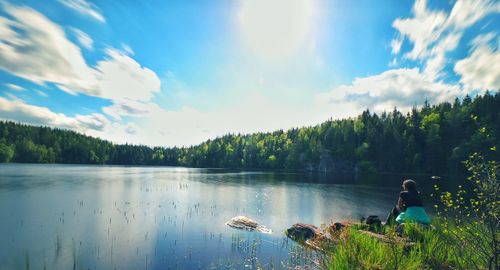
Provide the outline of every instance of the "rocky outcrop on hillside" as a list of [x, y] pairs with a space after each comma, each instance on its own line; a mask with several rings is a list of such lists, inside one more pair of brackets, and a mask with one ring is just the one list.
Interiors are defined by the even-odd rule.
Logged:
[[299, 158], [300, 161], [306, 171], [314, 171], [322, 172], [341, 173], [352, 174], [356, 177], [359, 173], [359, 167], [356, 163], [351, 161], [334, 158], [330, 150], [325, 149], [321, 151], [318, 161], [308, 161], [306, 157], [305, 153], [302, 153]]

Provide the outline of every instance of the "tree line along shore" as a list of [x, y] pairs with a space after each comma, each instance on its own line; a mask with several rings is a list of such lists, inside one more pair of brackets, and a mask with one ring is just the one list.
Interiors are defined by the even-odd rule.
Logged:
[[500, 124], [500, 91], [472, 97], [466, 96], [462, 99], [431, 105], [427, 102], [419, 107], [414, 107], [409, 113], [403, 113], [396, 109], [378, 114], [367, 110], [356, 117], [338, 120], [329, 120], [317, 125], [265, 133], [243, 134], [229, 134], [188, 147], [151, 147], [143, 145], [119, 144], [85, 135], [72, 131], [22, 124], [9, 121], [0, 121], [0, 162], [135, 165], [160, 165], [198, 167], [215, 167], [249, 169], [272, 169], [326, 171], [345, 171], [356, 170], [366, 174], [381, 172], [408, 173], [452, 174], [465, 172], [462, 162], [473, 150], [490, 154], [489, 159], [499, 160], [499, 151], [486, 151], [499, 144]]

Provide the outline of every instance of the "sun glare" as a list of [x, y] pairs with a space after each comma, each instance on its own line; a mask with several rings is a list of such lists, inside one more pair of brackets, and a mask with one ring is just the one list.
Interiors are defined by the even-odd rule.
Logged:
[[244, 0], [239, 17], [244, 38], [251, 50], [258, 56], [267, 59], [281, 59], [286, 58], [292, 54], [303, 45], [311, 29], [314, 7], [314, 0], [276, 0], [272, 1], [264, 0]]

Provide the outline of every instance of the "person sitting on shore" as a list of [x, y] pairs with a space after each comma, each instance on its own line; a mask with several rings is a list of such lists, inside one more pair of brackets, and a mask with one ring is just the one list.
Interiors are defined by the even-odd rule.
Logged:
[[409, 179], [404, 181], [402, 186], [404, 190], [400, 192], [398, 201], [397, 206], [393, 208], [393, 209], [387, 218], [386, 224], [392, 224], [395, 222], [401, 224], [407, 222], [414, 222], [426, 225], [430, 224], [430, 219], [427, 214], [423, 206], [423, 203], [415, 181]]

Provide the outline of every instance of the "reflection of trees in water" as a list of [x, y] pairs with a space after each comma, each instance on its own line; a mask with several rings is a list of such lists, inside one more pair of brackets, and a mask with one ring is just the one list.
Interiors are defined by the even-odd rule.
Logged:
[[[287, 262], [294, 256], [300, 262], [301, 249], [282, 240], [281, 232], [292, 224], [299, 222], [319, 224], [373, 214], [385, 213], [394, 202], [401, 182], [393, 189], [389, 187], [353, 184], [352, 180], [332, 174], [316, 173], [260, 172], [174, 168], [132, 167], [104, 167], [57, 165], [3, 165], [8, 173], [2, 176], [2, 181], [14, 183], [21, 181], [27, 183], [41, 181], [50, 182], [49, 186], [27, 185], [3, 189], [0, 198], [0, 211], [10, 218], [0, 220], [0, 229], [10, 232], [14, 242], [8, 241], [0, 242], [1, 256], [15, 257], [24, 266], [25, 250], [29, 255], [30, 268], [42, 268], [44, 263], [48, 268], [72, 268], [75, 260], [77, 268], [128, 268], [150, 268], [168, 266], [174, 267], [197, 268], [199, 264], [206, 265], [236, 261], [244, 257], [231, 250], [232, 237], [234, 230], [224, 225], [225, 221], [236, 215], [245, 214], [272, 229], [275, 233], [269, 237], [251, 233], [240, 239], [248, 246], [254, 245], [256, 236], [262, 239], [254, 249], [248, 249], [249, 255], [245, 257], [265, 265], [271, 263], [278, 264], [283, 260]], [[0, 260], [0, 269], [10, 261]]]

